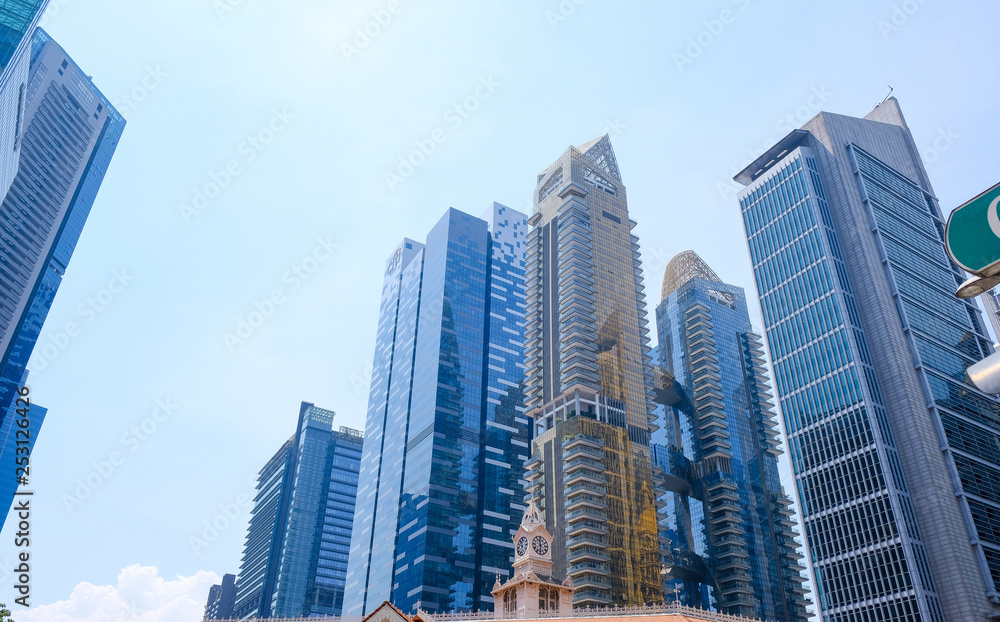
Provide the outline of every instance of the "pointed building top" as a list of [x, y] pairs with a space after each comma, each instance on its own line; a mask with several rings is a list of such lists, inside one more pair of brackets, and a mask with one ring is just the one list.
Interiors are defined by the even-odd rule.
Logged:
[[661, 294], [661, 300], [666, 300], [669, 295], [691, 280], [697, 278], [715, 282], [722, 282], [716, 273], [692, 250], [686, 250], [673, 257], [666, 267], [663, 279]]
[[576, 148], [577, 150], [593, 161], [599, 169], [610, 175], [619, 182], [622, 182], [615, 155], [611, 144], [609, 135], [606, 134], [602, 136]]

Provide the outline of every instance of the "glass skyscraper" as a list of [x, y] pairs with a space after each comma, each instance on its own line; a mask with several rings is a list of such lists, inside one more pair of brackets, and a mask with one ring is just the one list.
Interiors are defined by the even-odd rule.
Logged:
[[897, 101], [891, 97], [862, 119], [823, 113], [789, 134], [734, 178], [745, 186], [739, 197], [797, 483], [820, 608], [826, 621], [898, 620], [931, 622], [984, 620], [1000, 611], [1000, 401], [981, 393], [965, 380], [965, 369], [993, 349], [976, 305], [953, 295], [965, 276], [947, 257], [943, 243], [944, 219]]
[[993, 329], [996, 340], [1000, 341], [1000, 292], [994, 289], [986, 292], [980, 297], [985, 307], [987, 317]]
[[227, 620], [232, 619], [234, 599], [235, 595], [235, 575], [231, 574], [224, 574], [221, 583], [211, 586], [205, 608], [204, 620]]
[[[32, 40], [29, 78], [24, 94], [23, 128], [18, 132], [21, 165], [0, 207], [0, 378], [0, 413], [7, 413], [18, 387], [26, 381], [28, 360], [70, 260], [126, 122], [62, 48], [40, 29], [36, 29]], [[12, 447], [0, 447], [0, 462]]]
[[527, 300], [525, 346], [526, 366], [525, 399], [536, 428], [531, 460], [526, 466], [527, 493], [544, 511], [546, 527], [553, 535], [553, 574], [573, 579], [575, 606], [638, 605], [663, 601], [656, 510], [656, 497], [650, 453], [650, 433], [655, 424], [649, 332], [637, 237], [631, 231], [636, 223], [629, 218], [626, 193], [608, 135], [578, 147], [571, 147], [536, 178], [533, 214], [529, 222], [526, 286]]
[[426, 245], [406, 238], [387, 260], [378, 326], [357, 505], [346, 588], [345, 615], [366, 615], [388, 600], [405, 612], [493, 610], [491, 591], [498, 574], [508, 577], [514, 552], [511, 538], [523, 513], [521, 477], [528, 454], [531, 429], [522, 404], [523, 358], [525, 215], [495, 202], [480, 219], [450, 208], [427, 236]]
[[[673, 385], [664, 385], [664, 393], [677, 399], [664, 399], [663, 418], [653, 436], [653, 454], [665, 475], [663, 487], [667, 492], [668, 538], [680, 555], [664, 552], [671, 567], [670, 577], [690, 604], [711, 605], [727, 613], [782, 622], [806, 620], [803, 556], [797, 550], [793, 505], [781, 487], [776, 457], [780, 454], [776, 417], [770, 396], [761, 338], [752, 332], [743, 289], [723, 283], [695, 252], [687, 251], [675, 256], [665, 269], [661, 304], [656, 308], [659, 364]], [[704, 587], [706, 583], [715, 592], [712, 603], [703, 602]]]
[[242, 563], [236, 584], [233, 617], [307, 617], [315, 615], [340, 615], [344, 599], [344, 578], [346, 574], [363, 438], [362, 432], [341, 426], [336, 432], [333, 427], [334, 412], [302, 402], [295, 435], [285, 443], [260, 472]]
[[29, 68], [33, 36], [37, 25], [48, 4], [48, 0], [0, 0], [0, 197], [5, 196], [18, 170], [25, 115], [25, 92], [29, 76]]

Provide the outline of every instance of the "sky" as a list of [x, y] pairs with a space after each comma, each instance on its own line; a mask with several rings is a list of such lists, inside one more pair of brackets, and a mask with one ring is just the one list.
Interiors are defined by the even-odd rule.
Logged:
[[[337, 411], [336, 424], [363, 429], [384, 262], [404, 236], [421, 240], [449, 206], [478, 215], [494, 200], [529, 213], [535, 176], [566, 150], [606, 133], [611, 136], [642, 248], [649, 312], [658, 302], [663, 269], [675, 253], [694, 248], [725, 281], [747, 288], [755, 326], [761, 325], [732, 176], [762, 151], [821, 110], [863, 117], [894, 88], [944, 210], [949, 210], [998, 182], [998, 3], [982, 1], [854, 0], [815, 2], [740, 0], [685, 2], [384, 0], [263, 2], [258, 0], [53, 0], [43, 25], [127, 118], [128, 124], [36, 347], [30, 380], [32, 399], [49, 410], [32, 458], [32, 610], [14, 609], [17, 621], [198, 620], [210, 584], [225, 572], [238, 572], [255, 474], [292, 433], [301, 401]], [[8, 520], [0, 536], [0, 597], [13, 601], [14, 523]]]

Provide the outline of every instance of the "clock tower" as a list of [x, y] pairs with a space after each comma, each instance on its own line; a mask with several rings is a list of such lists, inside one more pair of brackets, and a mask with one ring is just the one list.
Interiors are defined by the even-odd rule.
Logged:
[[515, 556], [512, 577], [501, 585], [499, 576], [492, 592], [494, 599], [494, 610], [500, 618], [505, 617], [527, 619], [533, 618], [544, 612], [571, 612], [573, 588], [572, 582], [567, 578], [561, 582], [551, 575], [553, 564], [551, 556], [553, 538], [546, 528], [534, 500], [530, 500], [526, 509], [520, 526], [513, 539]]

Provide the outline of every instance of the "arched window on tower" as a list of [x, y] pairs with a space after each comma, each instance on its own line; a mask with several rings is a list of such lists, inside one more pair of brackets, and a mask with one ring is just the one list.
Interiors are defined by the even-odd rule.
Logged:
[[548, 611], [558, 611], [559, 607], [559, 592], [556, 588], [551, 588], [547, 591], [549, 592], [548, 601]]
[[548, 589], [543, 587], [539, 589], [539, 605], [538, 607], [539, 611], [548, 611]]

